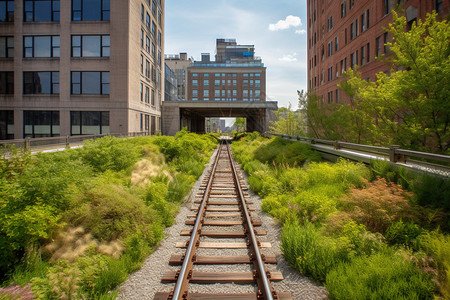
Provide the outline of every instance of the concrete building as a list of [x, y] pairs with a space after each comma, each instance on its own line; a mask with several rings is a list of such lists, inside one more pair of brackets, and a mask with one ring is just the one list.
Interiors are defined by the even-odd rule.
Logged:
[[177, 82], [177, 100], [186, 100], [187, 88], [186, 81], [187, 83], [187, 68], [193, 64], [193, 59], [187, 57], [187, 53], [182, 53], [178, 54], [171, 54], [165, 55], [165, 62], [170, 69], [174, 72]]
[[211, 60], [209, 53], [202, 53], [200, 61], [187, 61], [187, 54], [172, 57], [166, 57], [166, 62], [177, 74], [177, 70], [182, 70], [180, 78], [184, 78], [186, 87], [184, 101], [168, 101], [163, 104], [163, 134], [174, 135], [180, 128], [185, 127], [192, 131], [199, 132], [206, 132], [205, 119], [213, 117], [217, 118], [224, 117], [243, 117], [247, 119], [247, 130], [264, 132], [268, 130], [269, 122], [274, 119], [274, 112], [277, 108], [277, 103], [273, 101], [266, 101], [266, 68], [260, 57], [254, 56], [255, 50], [254, 45], [238, 45], [235, 39], [217, 39], [215, 61]]
[[436, 10], [442, 18], [449, 13], [449, 0], [378, 0], [374, 1], [368, 0], [308, 0], [307, 4], [308, 40], [308, 88], [310, 92], [315, 93], [321, 97], [322, 102], [333, 103], [348, 103], [350, 99], [336, 85], [342, 80], [340, 75], [349, 68], [353, 68], [358, 65], [363, 78], [375, 80], [377, 72], [389, 72], [389, 66], [381, 60], [376, 60], [377, 56], [385, 55], [389, 56], [389, 49], [385, 44], [393, 39], [383, 28], [393, 21], [391, 10], [395, 9], [406, 15], [409, 26], [419, 19], [425, 19], [426, 13]]
[[74, 0], [70, 1], [50, 0], [46, 1], [32, 0], [0, 0], [0, 139], [112, 133], [145, 132], [153, 133], [160, 132], [161, 102], [164, 91], [164, 71], [163, 64], [164, 46], [164, 0]]

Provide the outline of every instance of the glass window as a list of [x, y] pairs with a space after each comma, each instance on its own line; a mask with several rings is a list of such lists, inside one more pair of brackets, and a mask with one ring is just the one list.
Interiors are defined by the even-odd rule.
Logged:
[[109, 72], [71, 72], [71, 94], [97, 94], [108, 95], [110, 92], [110, 76]]
[[56, 21], [60, 21], [60, 0], [26, 0], [24, 3], [24, 22]]
[[143, 102], [143, 84], [141, 81], [140, 86], [140, 101]]
[[79, 135], [102, 134], [106, 134], [110, 133], [110, 116], [109, 112], [105, 111], [71, 111], [70, 113], [71, 135]]
[[152, 12], [155, 17], [156, 15], [156, 10], [157, 12], [156, 8], [156, 4], [155, 1], [152, 1]]
[[60, 36], [24, 36], [24, 57], [29, 58], [43, 58], [60, 57]]
[[149, 103], [149, 88], [147, 85], [145, 88], [145, 103]]
[[14, 22], [14, 1], [12, 0], [4, 0], [0, 1], [0, 22]]
[[387, 45], [388, 41], [388, 32], [385, 32], [383, 36], [384, 38], [384, 53], [388, 53], [389, 51], [389, 46]]
[[23, 119], [24, 137], [30, 137], [34, 138], [45, 137], [60, 136], [60, 126], [59, 111], [23, 111]]
[[72, 57], [109, 57], [110, 53], [110, 35], [99, 36], [101, 35], [84, 35], [82, 36], [72, 36]]
[[220, 90], [215, 90], [215, 97], [220, 97]]
[[203, 76], [205, 77], [209, 77], [209, 73], [204, 73]]
[[162, 32], [158, 31], [158, 44], [161, 48], [162, 45], [162, 42], [161, 33]]
[[209, 90], [203, 90], [203, 96], [205, 97], [209, 97]]
[[206, 79], [204, 81], [204, 86], [209, 86], [209, 81], [210, 80]]
[[154, 37], [155, 37], [156, 33], [156, 25], [152, 20], [152, 27], [151, 31]]
[[192, 86], [198, 86], [198, 81], [199, 80], [196, 79], [192, 80]]
[[146, 16], [146, 26], [149, 30], [150, 28], [150, 21], [151, 21], [149, 13], [147, 11]]
[[14, 94], [14, 72], [2, 72], [4, 71], [0, 72], [0, 94]]
[[376, 56], [380, 56], [381, 52], [381, 36], [380, 36], [376, 38]]
[[151, 93], [151, 105], [154, 106], [155, 104], [155, 92], [152, 88]]
[[198, 73], [192, 73], [193, 78], [194, 77], [198, 77]]
[[12, 110], [0, 110], [0, 140], [13, 139], [14, 139], [14, 111]]
[[5, 58], [13, 58], [14, 56], [14, 37], [10, 36], [0, 36], [0, 57]]
[[23, 94], [59, 94], [59, 72], [49, 72], [23, 72]]
[[198, 97], [198, 90], [192, 90], [192, 96], [194, 97]]
[[91, 21], [110, 20], [110, 0], [72, 0], [72, 20], [77, 21]]
[[220, 80], [215, 80], [215, 86], [220, 86]]

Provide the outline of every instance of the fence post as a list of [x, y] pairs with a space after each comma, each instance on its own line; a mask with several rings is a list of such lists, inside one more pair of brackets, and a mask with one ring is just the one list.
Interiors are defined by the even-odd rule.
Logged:
[[398, 145], [390, 145], [389, 150], [389, 160], [394, 163], [396, 163], [399, 159], [400, 158], [398, 154], [396, 154], [395, 150], [400, 148], [400, 146]]
[[315, 144], [316, 142], [314, 138], [311, 139], [311, 144]]
[[70, 147], [70, 140], [69, 142], [70, 136], [66, 136], [66, 140], [65, 144], [66, 142], [66, 147]]
[[31, 138], [27, 137], [25, 139], [24, 147], [25, 145], [25, 150], [30, 150], [30, 139]]
[[341, 148], [338, 140], [337, 139], [334, 143], [334, 149], [339, 150]]

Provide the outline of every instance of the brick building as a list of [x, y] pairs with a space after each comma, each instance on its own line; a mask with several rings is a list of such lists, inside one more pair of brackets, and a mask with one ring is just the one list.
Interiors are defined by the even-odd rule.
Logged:
[[232, 39], [217, 39], [216, 44], [216, 60], [211, 62], [209, 53], [203, 53], [201, 61], [196, 61], [187, 68], [187, 85], [186, 100], [193, 101], [266, 101], [266, 69], [260, 58], [254, 56], [254, 45], [237, 45], [236, 40]]
[[163, 66], [164, 44], [164, 0], [74, 0], [70, 1], [50, 0], [0, 0], [0, 139], [112, 133], [143, 132], [155, 133], [160, 131], [161, 101], [164, 94]]
[[308, 44], [308, 90], [318, 95], [323, 102], [334, 103], [344, 103], [349, 101], [348, 97], [336, 86], [341, 80], [340, 75], [347, 69], [358, 65], [363, 78], [375, 80], [377, 72], [388, 72], [389, 68], [384, 62], [375, 59], [383, 54], [389, 55], [389, 49], [384, 44], [393, 39], [383, 28], [393, 21], [391, 10], [395, 9], [405, 15], [409, 26], [418, 19], [425, 19], [426, 13], [436, 10], [441, 18], [449, 14], [449, 0], [315, 0], [307, 0]]

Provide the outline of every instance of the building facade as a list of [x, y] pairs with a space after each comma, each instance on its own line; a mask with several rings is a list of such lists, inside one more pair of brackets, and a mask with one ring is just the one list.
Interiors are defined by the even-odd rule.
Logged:
[[157, 133], [160, 129], [161, 103], [164, 92], [164, 70], [163, 66], [164, 44], [164, 0], [74, 0], [70, 1], [50, 0], [0, 0], [0, 139], [115, 133], [142, 132]]
[[188, 58], [186, 53], [182, 53], [178, 54], [165, 55], [165, 62], [168, 67], [174, 72], [177, 84], [177, 100], [186, 100], [187, 87], [186, 83], [187, 79], [187, 68], [192, 65], [193, 59]]
[[331, 103], [349, 103], [350, 99], [345, 94], [337, 85], [342, 79], [341, 75], [349, 68], [354, 68], [358, 66], [363, 78], [375, 80], [378, 72], [389, 72], [390, 67], [383, 60], [375, 58], [384, 55], [388, 57], [390, 53], [386, 43], [392, 41], [392, 37], [384, 30], [393, 19], [392, 14], [393, 9], [406, 16], [409, 26], [419, 19], [424, 19], [427, 13], [436, 10], [441, 18], [449, 14], [449, 0], [378, 0], [374, 1], [368, 0], [308, 0], [307, 5], [308, 31], [308, 90], [318, 95], [322, 102]]
[[266, 101], [266, 69], [260, 58], [254, 56], [254, 45], [237, 45], [236, 40], [232, 39], [217, 39], [216, 44], [216, 60], [211, 62], [209, 53], [203, 53], [201, 61], [195, 61], [192, 65], [187, 68], [187, 90], [186, 99], [190, 101]]

